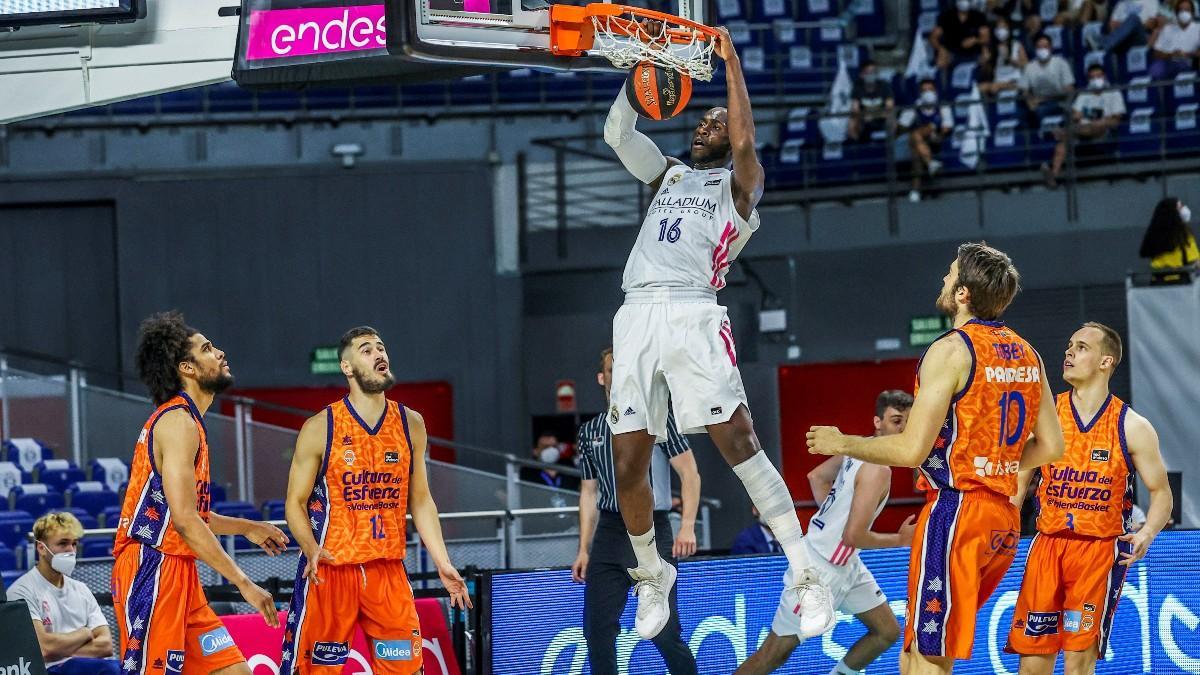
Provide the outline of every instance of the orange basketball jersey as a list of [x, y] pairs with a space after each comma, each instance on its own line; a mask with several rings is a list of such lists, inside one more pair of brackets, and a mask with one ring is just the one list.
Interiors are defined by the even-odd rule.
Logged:
[[1105, 538], [1124, 534], [1132, 511], [1134, 475], [1124, 432], [1124, 422], [1129, 406], [1111, 393], [1092, 420], [1085, 425], [1076, 410], [1069, 391], [1056, 396], [1056, 406], [1066, 443], [1065, 452], [1060, 461], [1041, 467], [1041, 481], [1036, 493], [1039, 531], [1045, 534], [1067, 531], [1086, 536]]
[[137, 543], [148, 545], [165, 554], [195, 558], [195, 554], [185, 542], [171, 523], [171, 515], [164, 492], [162, 476], [157, 467], [154, 452], [154, 436], [155, 426], [164, 414], [172, 410], [181, 409], [188, 412], [199, 431], [199, 441], [194, 466], [194, 474], [197, 512], [204, 521], [208, 521], [211, 508], [209, 451], [205, 424], [194, 403], [187, 394], [182, 392], [155, 410], [144, 426], [138, 438], [114, 544], [114, 556], [118, 556], [125, 547]]
[[310, 520], [314, 536], [320, 545], [335, 556], [334, 565], [358, 564], [381, 559], [404, 560], [406, 552], [406, 517], [412, 458], [405, 407], [389, 400], [381, 417], [372, 428], [356, 412], [346, 397], [328, 407], [326, 451], [322, 467], [308, 501]]
[[961, 491], [985, 489], [1007, 496], [1015, 495], [1019, 465], [1025, 444], [1038, 411], [1042, 394], [1041, 365], [1035, 350], [1022, 338], [1002, 323], [975, 319], [948, 333], [941, 339], [953, 339], [955, 333], [964, 340], [972, 356], [972, 370], [965, 387], [954, 395], [942, 428], [928, 457], [919, 468], [934, 490], [948, 488]]

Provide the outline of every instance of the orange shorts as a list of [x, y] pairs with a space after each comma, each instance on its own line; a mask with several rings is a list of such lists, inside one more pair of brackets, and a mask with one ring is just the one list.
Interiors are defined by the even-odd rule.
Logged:
[[224, 625], [209, 606], [199, 579], [194, 558], [164, 554], [149, 546], [136, 544], [126, 547], [115, 560], [111, 581], [115, 613], [120, 635], [120, 654], [123, 672], [206, 674], [246, 661]]
[[987, 490], [960, 491], [941, 489], [923, 508], [918, 517], [911, 553], [904, 641], [904, 651], [912, 650], [926, 656], [966, 659], [971, 655], [977, 614], [1001, 581], [1013, 561], [1019, 542], [1019, 512], [1006, 497]]
[[[361, 627], [367, 639], [371, 654], [365, 656], [370, 662], [373, 672], [382, 675], [408, 675], [422, 671], [422, 639], [414, 599], [403, 562], [398, 560], [377, 560], [361, 564], [323, 565], [319, 568], [320, 585], [298, 576], [285, 630], [281, 673], [341, 673], [349, 655], [356, 624]], [[303, 572], [307, 560], [301, 556], [298, 575]]]
[[1131, 550], [1128, 544], [1114, 538], [1093, 538], [1063, 533], [1048, 535], [1038, 534], [1031, 545], [1006, 651], [1026, 655], [1055, 654], [1061, 651], [1086, 651], [1098, 644], [1100, 658], [1104, 656], [1111, 626], [1128, 567], [1118, 564], [1120, 552]]

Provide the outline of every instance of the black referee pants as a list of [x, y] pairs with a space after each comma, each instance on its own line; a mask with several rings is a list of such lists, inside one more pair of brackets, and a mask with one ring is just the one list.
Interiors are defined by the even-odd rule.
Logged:
[[[617, 675], [616, 640], [620, 631], [619, 619], [625, 608], [634, 582], [626, 570], [638, 566], [623, 520], [618, 513], [601, 511], [593, 540], [587, 569], [584, 602], [584, 630], [587, 641], [592, 675]], [[671, 619], [653, 641], [672, 675], [695, 675], [697, 671], [695, 658], [687, 644], [682, 638], [677, 605], [677, 583], [670, 592]], [[655, 511], [654, 516], [655, 540], [659, 555], [672, 564], [676, 562], [672, 557], [673, 534], [666, 511]]]

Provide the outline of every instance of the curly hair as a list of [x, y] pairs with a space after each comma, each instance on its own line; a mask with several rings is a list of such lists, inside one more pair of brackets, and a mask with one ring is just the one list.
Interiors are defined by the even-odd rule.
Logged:
[[152, 315], [143, 321], [139, 330], [139, 339], [136, 354], [136, 363], [140, 378], [150, 391], [156, 405], [161, 405], [175, 396], [183, 386], [177, 369], [180, 362], [190, 359], [190, 338], [199, 331], [186, 324], [182, 312], [169, 311]]

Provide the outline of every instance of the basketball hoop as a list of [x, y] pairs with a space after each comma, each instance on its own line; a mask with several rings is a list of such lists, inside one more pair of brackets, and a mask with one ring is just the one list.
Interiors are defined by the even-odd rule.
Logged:
[[[585, 6], [553, 4], [550, 11], [551, 50], [555, 55], [579, 56], [588, 50], [603, 55], [617, 68], [630, 69], [640, 62], [646, 61], [680, 72], [700, 81], [710, 81], [713, 75], [712, 56], [718, 35], [715, 29], [679, 16], [642, 8], [606, 3], [592, 3]], [[644, 23], [645, 19], [659, 23], [658, 30], [648, 30]]]

